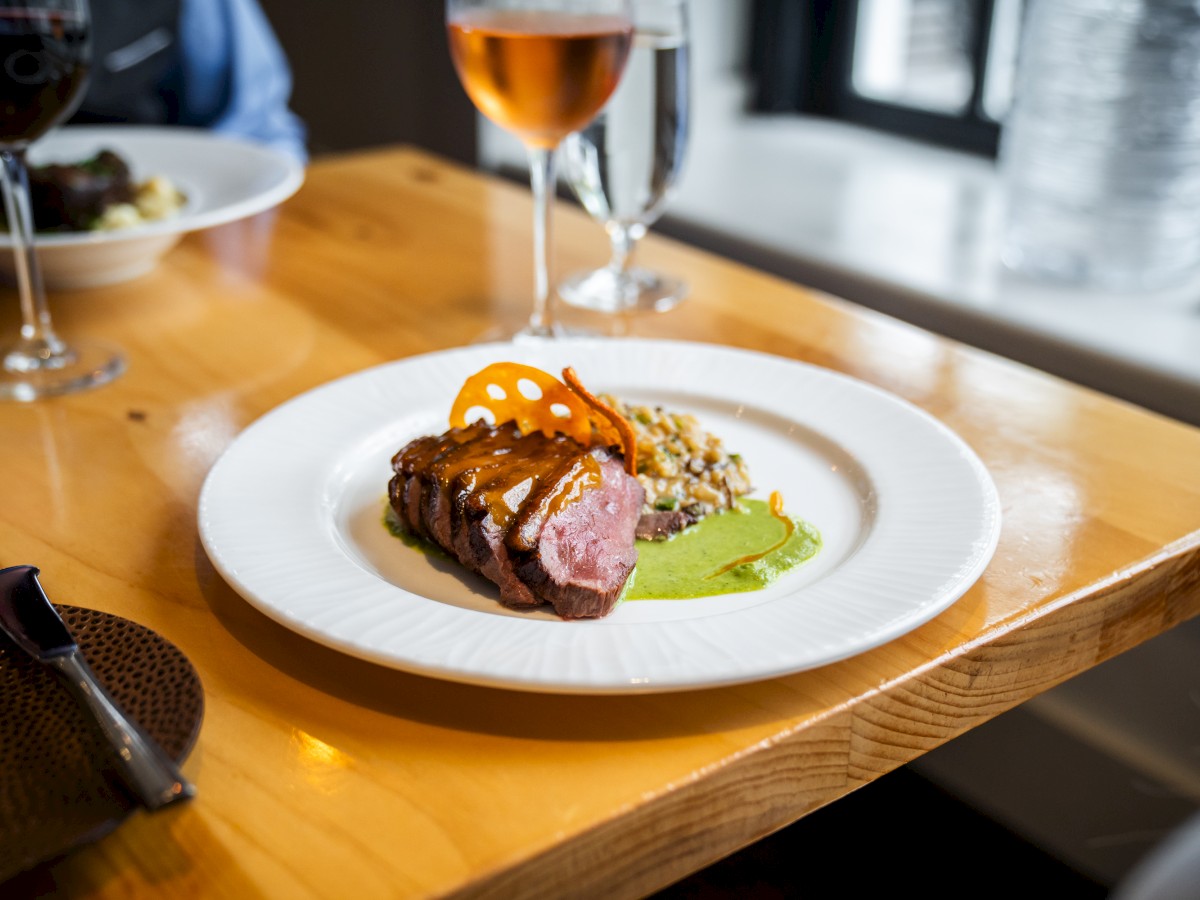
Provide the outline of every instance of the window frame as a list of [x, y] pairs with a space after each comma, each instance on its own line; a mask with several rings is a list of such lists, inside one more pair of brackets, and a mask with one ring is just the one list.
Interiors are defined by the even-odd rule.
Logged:
[[938, 112], [862, 96], [853, 89], [852, 73], [859, 0], [755, 0], [750, 61], [757, 86], [751, 109], [763, 113], [801, 113], [845, 121], [931, 143], [995, 158], [1002, 126], [983, 113], [985, 78], [988, 66], [989, 38], [995, 11], [995, 0], [977, 0], [979, 8], [970, 42], [973, 82], [971, 95], [962, 113]]

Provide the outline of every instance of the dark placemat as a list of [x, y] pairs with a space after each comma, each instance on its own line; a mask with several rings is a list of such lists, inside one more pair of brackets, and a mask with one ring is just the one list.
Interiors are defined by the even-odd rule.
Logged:
[[[137, 806], [114, 773], [111, 749], [54, 671], [24, 654], [4, 634], [0, 636], [0, 883], [29, 867], [107, 834]], [[55, 604], [58, 611], [99, 681], [123, 710], [180, 763], [187, 756], [198, 734], [203, 713], [203, 690], [195, 669], [179, 649], [146, 626], [104, 612]]]

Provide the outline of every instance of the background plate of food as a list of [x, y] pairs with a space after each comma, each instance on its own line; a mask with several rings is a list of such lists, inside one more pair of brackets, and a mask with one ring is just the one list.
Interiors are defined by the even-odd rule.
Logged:
[[[894, 639], [934, 617], [961, 597], [981, 574], [997, 548], [1001, 508], [991, 476], [970, 447], [938, 420], [898, 397], [840, 373], [788, 359], [720, 346], [670, 341], [582, 339], [479, 345], [408, 358], [346, 376], [288, 401], [244, 429], [212, 468], [201, 493], [198, 520], [202, 543], [219, 574], [251, 604], [287, 627], [329, 647], [390, 667], [471, 683], [558, 693], [625, 693], [693, 689], [775, 677], [844, 659]], [[508, 604], [500, 583], [385, 527], [396, 502], [397, 460], [425, 457], [424, 472], [451, 472], [419, 448], [454, 428], [459, 401], [478, 375], [499, 364], [575, 374], [590, 392], [625, 403], [651, 443], [664, 439], [664, 460], [655, 461], [649, 445], [638, 447], [636, 473], [658, 480], [671, 496], [646, 494], [653, 510], [706, 500], [704, 487], [718, 482], [748, 499], [779, 496], [794, 529], [780, 522], [780, 534], [819, 536], [819, 551], [752, 584], [758, 562], [737, 566], [750, 580], [710, 594], [708, 575], [729, 569], [720, 546], [715, 554], [677, 553], [710, 523], [737, 524], [754, 518], [736, 511], [717, 512], [660, 545], [642, 543], [625, 597], [596, 617], [572, 619], [557, 606]], [[675, 493], [668, 472], [645, 471], [678, 455], [701, 479], [695, 490]], [[507, 503], [538, 461], [510, 467], [513, 490], [481, 476], [479, 490]], [[410, 508], [437, 532], [433, 482]], [[483, 404], [521, 389], [487, 377], [475, 395]], [[660, 574], [698, 576], [699, 591], [648, 577], [655, 566]], [[544, 562], [544, 545], [535, 554], [512, 556], [520, 565]], [[699, 458], [669, 443], [677, 435], [700, 452]], [[756, 554], [749, 547], [732, 551], [735, 563]], [[488, 537], [471, 523], [464, 537]], [[610, 468], [590, 496], [601, 497]]]
[[[122, 282], [147, 273], [185, 234], [231, 222], [268, 210], [290, 197], [304, 182], [304, 168], [297, 160], [270, 148], [187, 127], [118, 126], [68, 126], [54, 131], [30, 148], [31, 189], [37, 233], [35, 237], [47, 287], [52, 290], [82, 289]], [[13, 279], [12, 242], [5, 225], [0, 231], [0, 276]]]

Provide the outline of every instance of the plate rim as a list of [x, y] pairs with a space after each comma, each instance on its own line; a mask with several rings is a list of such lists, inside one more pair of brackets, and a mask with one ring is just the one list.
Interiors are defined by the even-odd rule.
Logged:
[[[868, 382], [830, 368], [761, 351], [695, 341], [606, 337], [557, 339], [553, 353], [568, 347], [580, 354], [623, 345], [645, 353], [657, 350], [719, 355], [780, 365], [876, 399], [939, 437], [973, 479], [971, 486], [979, 491], [980, 527], [970, 542], [972, 554], [935, 601], [917, 608], [883, 628], [877, 628], [869, 643], [799, 663], [765, 660], [752, 669], [723, 667], [704, 678], [626, 676], [617, 678], [539, 677], [455, 664], [433, 664], [374, 648], [298, 616], [282, 605], [258, 596], [214, 532], [213, 499], [240, 447], [244, 448], [292, 411], [314, 402], [317, 395], [329, 396], [409, 368], [457, 362], [474, 357], [522, 358], [526, 348], [506, 342], [447, 348], [394, 360], [341, 376], [290, 398], [249, 423], [216, 459], [202, 486], [197, 512], [202, 545], [216, 570], [243, 599], [285, 627], [326, 646], [386, 667], [448, 680], [486, 686], [557, 694], [604, 694], [653, 693], [710, 688], [779, 677], [845, 659], [893, 640], [930, 620], [958, 600], [984, 572], [998, 545], [1001, 527], [1000, 503], [994, 480], [974, 450], [960, 436], [939, 419], [909, 401]], [[443, 608], [444, 604], [410, 593], [367, 572], [391, 590]], [[673, 628], [679, 623], [623, 623], [616, 628]], [[529, 630], [564, 623], [524, 621]], [[570, 628], [582, 630], [589, 623], [566, 623]], [[346, 559], [349, 564], [363, 571], [357, 560]], [[510, 626], [492, 626], [508, 635]], [[749, 611], [737, 613], [745, 620]], [[579, 644], [572, 634], [570, 644]]]

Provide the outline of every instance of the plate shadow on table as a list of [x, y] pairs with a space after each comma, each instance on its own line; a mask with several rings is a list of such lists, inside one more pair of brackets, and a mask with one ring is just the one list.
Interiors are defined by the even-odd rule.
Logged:
[[716, 691], [755, 691], [752, 685], [695, 691], [632, 696], [551, 694], [472, 685], [396, 670], [342, 653], [288, 629], [254, 608], [226, 583], [212, 565], [199, 542], [196, 547], [197, 577], [206, 603], [233, 640], [271, 666], [318, 691], [379, 713], [458, 730], [542, 740], [619, 742], [753, 727], [780, 720], [779, 712], [753, 703], [736, 703], [737, 710], [714, 721], [712, 701], [697, 699], [701, 694], [710, 699]]
[[[269, 665], [316, 690], [376, 712], [453, 729], [541, 740], [618, 742], [758, 727], [803, 715], [806, 702], [815, 715], [823, 709], [815, 699], [804, 697], [810, 686], [807, 679], [821, 669], [769, 681], [700, 690], [623, 696], [551, 694], [472, 685], [405, 672], [363, 660], [316, 642], [281, 625], [245, 601], [217, 572], [198, 541], [194, 552], [198, 582], [209, 608], [234, 641]], [[934, 621], [941, 623], [947, 615], [954, 621], [932, 626], [957, 631], [957, 626], [980, 616], [979, 604], [964, 599]], [[721, 691], [739, 693], [742, 699], [730, 705], [711, 702]], [[732, 708], [715, 719], [713, 709]]]

